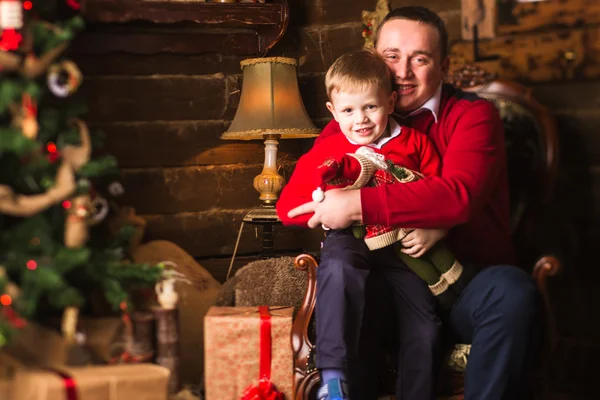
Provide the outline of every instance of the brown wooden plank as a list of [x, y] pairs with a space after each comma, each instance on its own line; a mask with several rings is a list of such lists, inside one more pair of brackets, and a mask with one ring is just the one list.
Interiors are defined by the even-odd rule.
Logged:
[[[205, 211], [211, 208], [239, 208], [252, 207], [260, 204], [259, 195], [253, 188], [253, 179], [263, 169], [261, 164], [237, 164], [220, 166], [138, 169], [131, 169], [125, 168], [121, 171], [123, 183], [126, 190], [125, 194], [119, 199], [120, 203], [135, 207], [138, 213], [150, 214]], [[295, 161], [279, 159], [279, 172], [285, 179], [289, 178]]]
[[235, 22], [248, 25], [273, 25], [281, 23], [284, 10], [283, 4], [276, 1], [265, 3], [248, 4], [232, 3], [213, 3], [186, 1], [150, 0], [84, 0], [82, 9], [82, 13], [87, 20], [97, 22], [117, 22], [121, 23], [142, 20], [157, 23], [173, 23], [187, 21], [205, 24], [221, 24]]
[[[526, 35], [503, 37], [480, 43], [481, 56], [498, 55], [500, 60], [480, 63], [482, 67], [491, 72], [495, 72], [504, 78], [526, 81], [541, 82], [557, 80], [587, 79], [600, 77], [600, 27], [590, 27], [581, 29], [563, 30], [547, 33], [537, 33]], [[460, 42], [452, 46], [451, 68], [456, 68], [473, 61], [473, 51], [471, 42]]]
[[248, 208], [259, 204], [258, 194], [252, 187], [253, 177], [260, 173], [262, 167], [259, 163], [254, 165], [232, 165], [216, 167], [199, 167], [139, 169], [122, 169], [123, 184], [126, 190], [125, 194], [120, 198], [120, 203], [134, 206], [138, 213], [144, 214], [204, 211], [214, 207], [223, 208]]
[[409, 6], [422, 6], [426, 7], [435, 12], [451, 11], [454, 10], [460, 11], [461, 7], [461, 0], [442, 0], [444, 1], [436, 0], [389, 0], [390, 8], [391, 9], [398, 7]]
[[548, 107], [553, 111], [574, 111], [595, 110], [600, 109], [600, 81], [595, 81], [553, 82], [531, 85], [534, 97], [543, 104]]
[[315, 24], [327, 25], [328, 24], [335, 24], [360, 21], [362, 9], [374, 9], [376, 0], [364, 1], [332, 0], [311, 0], [295, 1], [289, 0], [291, 11], [290, 25], [303, 26]]
[[295, 44], [297, 48], [302, 49], [302, 54], [299, 59], [300, 63], [299, 70], [302, 73], [326, 71], [333, 62], [340, 56], [350, 51], [358, 50], [363, 46], [364, 40], [362, 37], [362, 23], [349, 24], [329, 26], [310, 26], [300, 32], [300, 44]]
[[162, 53], [170, 53], [190, 55], [212, 52], [245, 55], [257, 54], [261, 51], [259, 39], [256, 32], [251, 30], [221, 30], [213, 29], [209, 31], [205, 30], [182, 31], [174, 28], [162, 29], [147, 33], [138, 28], [134, 31], [112, 32], [108, 31], [92, 32], [83, 35], [74, 42], [72, 51], [78, 54], [102, 54], [120, 52], [144, 55]]
[[[95, 124], [91, 127], [106, 133], [106, 150], [117, 158], [120, 166], [125, 168], [140, 167], [163, 167], [201, 165], [248, 164], [262, 164], [265, 156], [263, 142], [259, 140], [247, 141], [234, 141], [220, 139], [221, 134], [226, 131], [229, 123], [224, 121], [144, 121], [140, 122], [127, 122], [100, 124]], [[294, 159], [308, 150], [313, 140], [294, 140], [281, 140], [278, 160]]]
[[[141, 215], [148, 223], [144, 240], [148, 241], [157, 239], [170, 240], [178, 245], [195, 257], [206, 257], [233, 254], [236, 241], [243, 217], [248, 210], [224, 210], [216, 209], [205, 212], [156, 215]], [[278, 225], [273, 228], [274, 242], [274, 250], [281, 251], [303, 248], [314, 250], [319, 248], [319, 243], [323, 236], [322, 230], [291, 229]], [[238, 249], [239, 255], [261, 252], [261, 229], [245, 223]]]
[[198, 55], [191, 54], [187, 55], [165, 53], [145, 55], [119, 52], [108, 54], [73, 54], [69, 56], [77, 63], [85, 77], [104, 75], [203, 75], [220, 73], [229, 74], [241, 74], [240, 61], [248, 57], [213, 53]]
[[462, 40], [473, 40], [474, 36], [474, 27], [477, 26], [478, 38], [483, 39], [495, 38], [496, 14], [496, 0], [461, 0], [462, 26]]
[[325, 105], [328, 100], [324, 85], [325, 73], [312, 73], [308, 74], [299, 74], [299, 89], [307, 112], [312, 119], [321, 118], [327, 118], [331, 116]]
[[568, 167], [587, 165], [592, 165], [596, 166], [600, 165], [600, 109], [590, 109], [588, 110], [566, 110], [555, 113], [558, 122], [559, 132], [562, 132], [560, 143], [561, 158], [562, 164]]
[[579, 27], [590, 24], [600, 23], [600, 3], [596, 0], [565, 0], [561, 1], [554, 1], [527, 3], [520, 3], [509, 1], [504, 1], [498, 2], [498, 18], [497, 35], [503, 35], [521, 32], [555, 29], [570, 27]]
[[134, 76], [114, 76], [86, 78], [82, 87], [82, 91], [87, 101], [90, 112], [85, 118], [91, 122], [100, 122], [166, 120], [192, 120], [205, 119], [210, 120], [228, 118], [232, 118], [235, 110], [230, 107], [230, 103], [237, 103], [237, 95], [227, 95], [236, 89], [230, 87], [230, 80], [222, 74], [209, 75], [188, 76], [180, 75], [162, 75], [138, 77]]

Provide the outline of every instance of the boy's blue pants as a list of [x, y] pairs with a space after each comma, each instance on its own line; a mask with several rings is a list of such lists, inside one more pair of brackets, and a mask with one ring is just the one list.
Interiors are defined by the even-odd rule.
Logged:
[[[363, 391], [367, 388], [366, 372], [376, 380], [377, 370], [363, 371], [364, 358], [375, 354], [360, 354], [364, 351], [370, 352], [369, 345], [361, 350], [359, 338], [361, 329], [365, 329], [366, 338], [375, 332], [368, 325], [376, 322], [363, 321], [363, 314], [368, 303], [365, 299], [370, 266], [375, 269], [394, 269], [395, 285], [400, 289], [390, 302], [391, 306], [382, 310], [374, 309], [371, 315], [381, 317], [389, 322], [398, 321], [396, 328], [402, 344], [399, 348], [398, 355], [404, 398], [408, 400], [433, 400], [436, 363], [439, 354], [441, 321], [436, 312], [436, 302], [425, 282], [410, 270], [398, 257], [391, 246], [377, 251], [369, 251], [363, 240], [354, 238], [350, 230], [329, 231], [323, 245], [320, 262], [317, 271], [316, 338], [317, 353], [316, 362], [318, 369], [331, 368], [346, 369], [349, 374], [350, 398], [358, 400], [366, 400], [372, 397]], [[379, 293], [374, 293], [376, 298], [380, 297]], [[373, 340], [382, 340], [378, 336]]]

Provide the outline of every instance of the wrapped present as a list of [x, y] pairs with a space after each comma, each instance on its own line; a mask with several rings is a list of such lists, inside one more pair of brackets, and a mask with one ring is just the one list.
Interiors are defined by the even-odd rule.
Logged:
[[[259, 307], [212, 307], [205, 316], [205, 387], [207, 400], [239, 400], [243, 397], [261, 399], [258, 391], [282, 392], [284, 399], [292, 400], [293, 372], [293, 360], [291, 344], [291, 332], [293, 307], [268, 307], [267, 318], [259, 313]], [[264, 336], [265, 330], [261, 328], [261, 321], [268, 320], [270, 329], [270, 352], [264, 348], [266, 341]], [[265, 376], [265, 372], [270, 372], [270, 376]], [[256, 393], [257, 397], [248, 397]], [[273, 396], [274, 399], [283, 398]]]
[[38, 399], [67, 400], [106, 400], [137, 399], [166, 400], [169, 371], [162, 367], [151, 364], [119, 365], [103, 365], [69, 366], [69, 360], [77, 345], [70, 343], [57, 333], [30, 322], [20, 333], [13, 344], [0, 350], [0, 382], [8, 382], [4, 390], [11, 393], [11, 400], [34, 400]]

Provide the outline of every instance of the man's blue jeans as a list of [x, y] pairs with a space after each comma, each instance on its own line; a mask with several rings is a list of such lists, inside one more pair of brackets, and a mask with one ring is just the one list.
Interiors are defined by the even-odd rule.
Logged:
[[[523, 270], [510, 266], [495, 266], [482, 269], [467, 286], [443, 321], [455, 342], [472, 344], [465, 379], [465, 400], [519, 400], [525, 396], [530, 362], [535, 345], [538, 295], [531, 277]], [[382, 350], [375, 344], [381, 342], [382, 332], [389, 332], [392, 328], [386, 315], [393, 315], [389, 308], [393, 301], [395, 291], [402, 290], [393, 283], [400, 279], [393, 269], [374, 268], [371, 272], [366, 284], [365, 314], [361, 342], [362, 376], [366, 379], [363, 383], [365, 393], [364, 400], [375, 398], [377, 364], [379, 360], [372, 356]], [[397, 377], [396, 394], [398, 400], [403, 400], [403, 376], [400, 372]], [[403, 338], [399, 335], [396, 339], [401, 347]]]

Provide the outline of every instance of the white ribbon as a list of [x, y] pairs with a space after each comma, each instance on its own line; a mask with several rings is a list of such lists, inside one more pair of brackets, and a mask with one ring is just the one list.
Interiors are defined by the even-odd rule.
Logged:
[[381, 170], [388, 170], [388, 164], [386, 163], [384, 155], [376, 152], [370, 147], [366, 146], [362, 146], [354, 153], [360, 155], [367, 159], [368, 161], [372, 163], [375, 168]]

